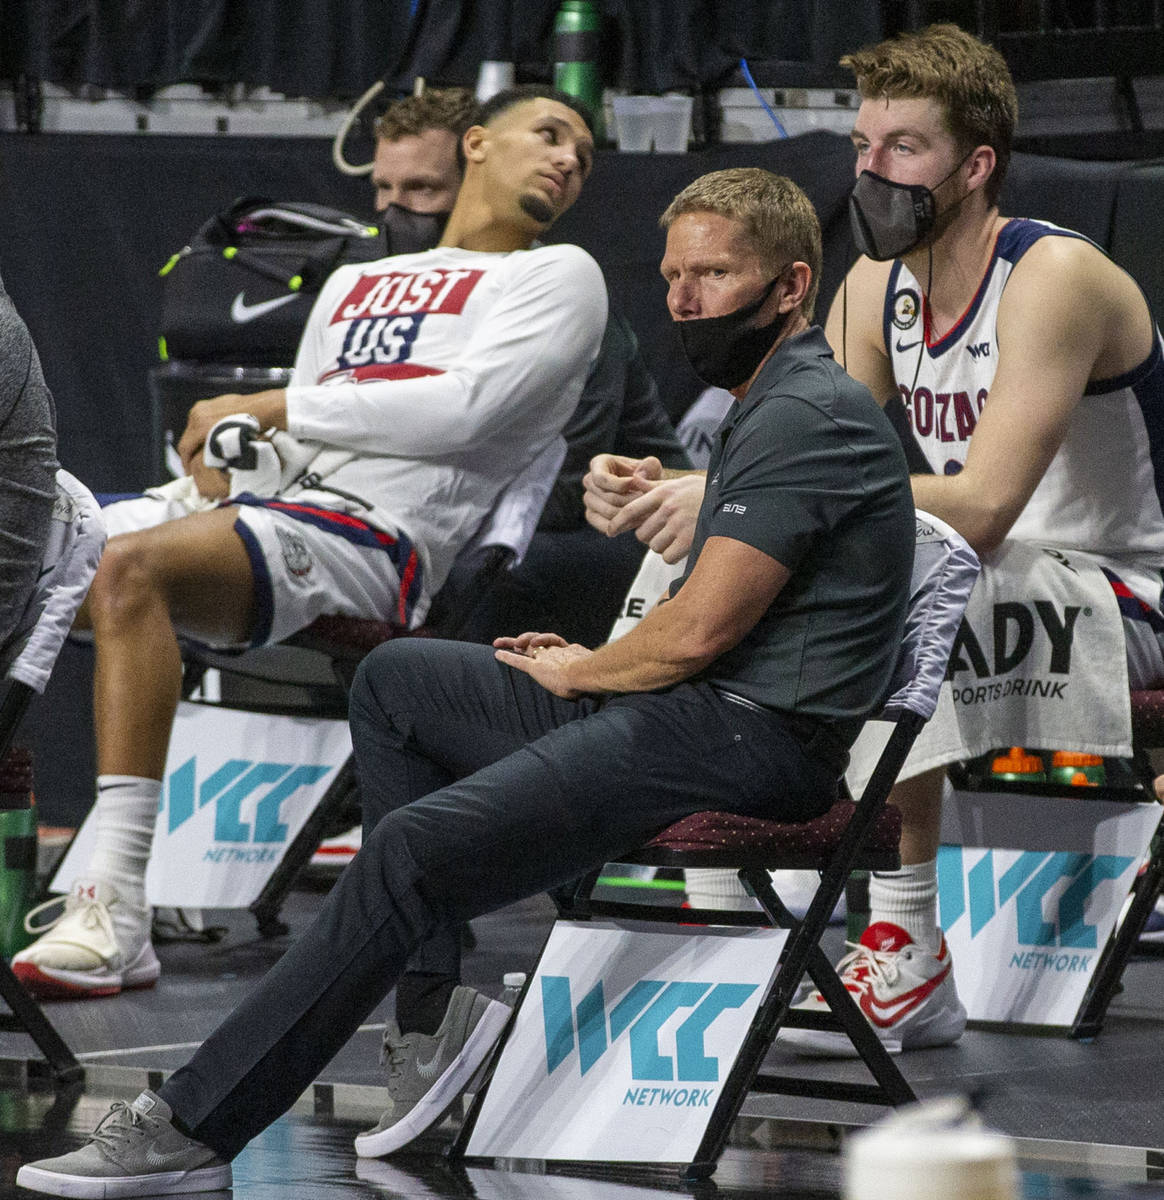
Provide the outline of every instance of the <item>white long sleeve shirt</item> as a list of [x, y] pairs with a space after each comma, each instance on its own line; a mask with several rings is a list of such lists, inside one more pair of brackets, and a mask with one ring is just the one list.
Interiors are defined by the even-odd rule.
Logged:
[[438, 589], [459, 549], [468, 541], [507, 483], [558, 435], [574, 409], [599, 345], [606, 318], [606, 291], [598, 264], [576, 245], [558, 245], [508, 253], [481, 253], [448, 247], [339, 268], [324, 285], [305, 328], [286, 402], [288, 431], [300, 443], [295, 476], [279, 493], [346, 511], [382, 529], [406, 533], [421, 554], [427, 597]]

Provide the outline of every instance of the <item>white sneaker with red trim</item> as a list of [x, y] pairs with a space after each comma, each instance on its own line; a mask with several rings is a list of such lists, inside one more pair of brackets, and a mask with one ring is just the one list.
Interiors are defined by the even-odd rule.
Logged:
[[[836, 965], [839, 976], [889, 1053], [951, 1044], [964, 1032], [967, 1016], [955, 989], [951, 957], [943, 935], [937, 954], [911, 941], [907, 932], [891, 922], [881, 921], [868, 926], [858, 943], [847, 943], [853, 950]], [[855, 1049], [844, 1032], [783, 1028], [778, 1040], [803, 1055], [821, 1057], [858, 1057]], [[830, 1010], [820, 991], [814, 991], [794, 1008], [824, 1013]]]
[[[160, 965], [151, 944], [151, 913], [148, 906], [139, 908], [124, 899], [113, 886], [103, 880], [77, 880], [70, 895], [56, 897], [30, 910], [25, 919], [26, 931], [40, 935], [34, 942], [12, 958], [12, 970], [32, 995], [41, 998], [94, 998], [115, 995], [125, 989], [152, 987], [160, 976]], [[56, 917], [41, 926], [33, 922], [36, 917], [55, 906], [62, 909]]]

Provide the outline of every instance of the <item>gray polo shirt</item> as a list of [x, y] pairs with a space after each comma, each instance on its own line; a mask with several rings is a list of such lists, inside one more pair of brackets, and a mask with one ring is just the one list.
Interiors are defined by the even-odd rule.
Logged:
[[[688, 563], [689, 574], [707, 537], [725, 535], [757, 548], [791, 570], [790, 580], [751, 631], [698, 678], [767, 707], [825, 719], [847, 743], [883, 699], [902, 637], [914, 547], [914, 510], [905, 456], [890, 424], [866, 388], [849, 377], [836, 362], [821, 330], [814, 326], [784, 342], [764, 367], [743, 400], [735, 402], [718, 431], [709, 464], [706, 490]], [[687, 575], [672, 586], [673, 595]]]

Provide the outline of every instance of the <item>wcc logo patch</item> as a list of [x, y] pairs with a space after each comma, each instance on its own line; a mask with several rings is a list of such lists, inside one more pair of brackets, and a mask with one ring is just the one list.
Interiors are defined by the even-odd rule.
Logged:
[[328, 765], [230, 759], [208, 768], [193, 756], [169, 773], [159, 808], [168, 815], [162, 827], [167, 835], [175, 832], [205, 807], [213, 806], [213, 841], [233, 845], [206, 849], [205, 860], [216, 862], [277, 860], [278, 855], [269, 847], [287, 840], [288, 828], [282, 819], [282, 805], [301, 788], [314, 786], [333, 769]]
[[1093, 966], [1098, 948], [1097, 928], [1085, 915], [1102, 887], [1120, 880], [1137, 862], [1129, 855], [1062, 852], [977, 850], [943, 844], [938, 855], [938, 882], [941, 925], [947, 930], [955, 929], [960, 921], [968, 923], [971, 940], [987, 933], [1012, 910], [1016, 932], [1007, 967], [1013, 970], [1058, 974], [1088, 973]]
[[904, 288], [894, 294], [892, 309], [892, 322], [895, 328], [902, 330], [910, 329], [917, 321], [920, 311], [920, 303], [918, 293], [912, 289]]

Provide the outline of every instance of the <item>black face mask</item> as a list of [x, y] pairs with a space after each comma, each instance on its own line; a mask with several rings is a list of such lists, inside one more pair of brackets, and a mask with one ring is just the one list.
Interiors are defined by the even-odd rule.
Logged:
[[[899, 257], [923, 243], [933, 230], [939, 216], [934, 192], [960, 169], [971, 151], [932, 190], [925, 185], [897, 183], [866, 169], [860, 174], [849, 198], [849, 211], [853, 238], [860, 252], [875, 261], [885, 261]], [[967, 192], [941, 214], [945, 218], [966, 198]]]
[[778, 315], [772, 322], [754, 328], [749, 323], [764, 305], [786, 268], [782, 268], [757, 299], [729, 313], [720, 316], [679, 321], [675, 322], [685, 355], [697, 375], [707, 384], [731, 390], [749, 379], [783, 330], [794, 310]]
[[420, 213], [391, 202], [377, 217], [385, 238], [387, 255], [414, 253], [430, 249], [438, 244], [450, 217], [450, 212]]

